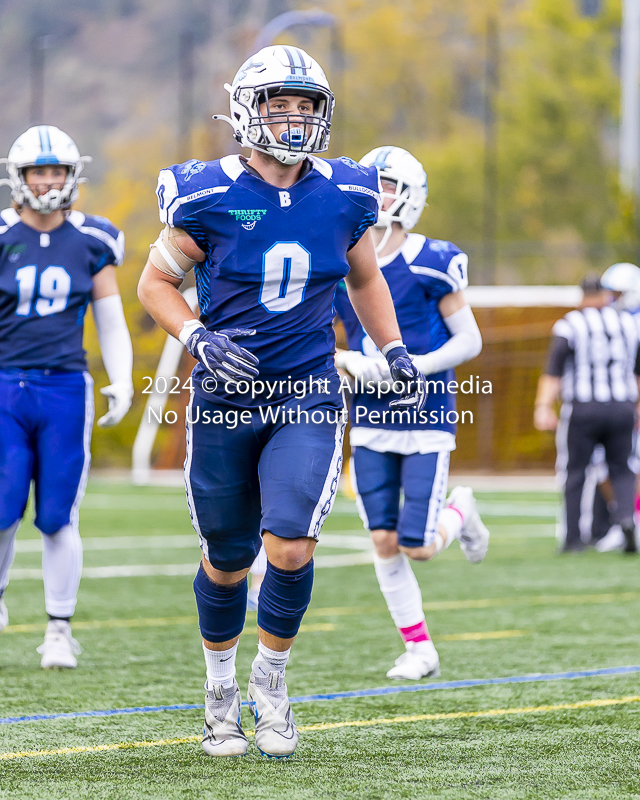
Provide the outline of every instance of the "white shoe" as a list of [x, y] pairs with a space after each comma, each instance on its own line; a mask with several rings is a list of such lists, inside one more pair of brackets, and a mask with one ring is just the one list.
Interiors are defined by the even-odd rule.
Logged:
[[50, 620], [47, 625], [44, 642], [36, 651], [42, 655], [41, 668], [46, 669], [66, 668], [72, 669], [77, 667], [77, 660], [75, 656], [81, 653], [82, 649], [76, 640], [72, 638], [70, 622], [62, 620]]
[[8, 624], [9, 620], [8, 611], [3, 599], [0, 596], [0, 631], [5, 628]]
[[241, 702], [241, 697], [238, 685], [235, 681], [231, 687], [225, 688], [221, 685], [211, 684], [208, 680], [205, 684], [206, 695], [205, 700], [205, 720], [203, 734], [202, 746], [205, 753], [211, 756], [242, 756], [246, 755], [248, 744], [247, 738], [242, 729], [240, 716]]
[[625, 537], [620, 525], [613, 525], [609, 530], [606, 535], [596, 542], [594, 546], [595, 550], [601, 553], [617, 550], [621, 550], [625, 544]]
[[462, 514], [464, 521], [460, 537], [460, 546], [465, 556], [470, 563], [478, 563], [484, 559], [488, 549], [490, 535], [489, 531], [483, 523], [477, 510], [473, 490], [469, 487], [457, 486], [451, 491], [446, 506], [455, 506]]
[[439, 657], [432, 640], [424, 642], [407, 642], [407, 650], [395, 662], [395, 666], [385, 674], [389, 678], [404, 680], [418, 680], [424, 677], [438, 677], [440, 673], [439, 664]]
[[255, 736], [256, 744], [262, 755], [273, 758], [286, 758], [294, 753], [299, 737], [288, 697], [287, 690], [282, 673], [273, 671], [265, 678], [258, 677], [252, 672], [248, 688], [248, 701], [255, 718]]

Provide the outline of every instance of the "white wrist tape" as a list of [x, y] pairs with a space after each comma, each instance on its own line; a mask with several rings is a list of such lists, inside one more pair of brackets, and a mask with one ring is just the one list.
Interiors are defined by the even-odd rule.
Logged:
[[191, 335], [196, 329], [206, 327], [197, 319], [193, 318], [185, 321], [181, 330], [178, 337], [181, 343], [186, 346], [187, 341]]
[[404, 342], [401, 340], [393, 340], [384, 346], [381, 350], [382, 354], [386, 357], [387, 353], [392, 349], [400, 346], [404, 346]]
[[425, 375], [436, 373], [456, 366], [477, 356], [482, 348], [482, 338], [473, 313], [469, 305], [465, 306], [443, 320], [453, 336], [446, 343], [435, 351], [430, 353], [413, 357], [414, 364]]
[[119, 294], [115, 294], [98, 299], [93, 302], [93, 313], [99, 341], [103, 362], [111, 384], [132, 384], [132, 376], [133, 354], [132, 345], [124, 314], [121, 298]]

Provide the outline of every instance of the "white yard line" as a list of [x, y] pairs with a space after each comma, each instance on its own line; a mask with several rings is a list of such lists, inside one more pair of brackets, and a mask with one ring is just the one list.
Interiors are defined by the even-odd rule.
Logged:
[[[146, 550], [161, 549], [198, 549], [198, 541], [195, 534], [178, 535], [102, 537], [83, 538], [83, 551], [131, 550], [142, 549]], [[348, 531], [321, 534], [319, 545], [329, 546], [334, 548], [370, 551], [372, 547], [369, 537], [364, 532], [359, 535], [355, 532]], [[27, 539], [16, 541], [16, 553], [22, 553], [42, 552], [41, 539]]]
[[[194, 576], [199, 563], [195, 559], [192, 563], [184, 564], [156, 565], [127, 565], [92, 567], [85, 567], [82, 572], [82, 579], [121, 578], [163, 576]], [[373, 553], [370, 551], [351, 554], [319, 556], [315, 557], [314, 561], [316, 568], [326, 568], [350, 566], [373, 563]], [[11, 571], [9, 580], [38, 580], [42, 578], [42, 573], [40, 569], [25, 569], [19, 568]]]

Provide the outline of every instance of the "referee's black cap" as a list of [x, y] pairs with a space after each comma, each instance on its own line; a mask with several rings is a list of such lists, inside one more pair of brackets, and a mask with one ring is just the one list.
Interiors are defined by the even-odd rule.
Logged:
[[600, 278], [596, 273], [588, 273], [582, 280], [580, 285], [585, 295], [590, 295], [597, 294], [602, 291], [602, 286]]

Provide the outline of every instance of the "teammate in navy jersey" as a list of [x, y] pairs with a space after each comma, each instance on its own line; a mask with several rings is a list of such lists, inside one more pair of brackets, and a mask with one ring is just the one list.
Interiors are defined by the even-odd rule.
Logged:
[[[389, 376], [387, 364], [359, 322], [343, 284], [336, 294], [336, 309], [345, 326], [349, 350], [339, 352], [335, 363], [357, 380], [351, 410], [352, 477], [362, 520], [371, 533], [375, 549], [375, 571], [390, 612], [407, 648], [386, 675], [391, 678], [414, 679], [439, 674], [439, 659], [426, 625], [420, 589], [408, 559], [431, 560], [457, 537], [468, 560], [476, 563], [485, 557], [489, 534], [479, 518], [471, 489], [459, 486], [451, 491], [447, 507], [443, 508], [446, 494], [450, 451], [455, 448], [456, 414], [455, 394], [447, 390], [450, 381], [456, 381], [453, 367], [479, 354], [482, 344], [479, 329], [462, 293], [467, 284], [467, 256], [451, 243], [408, 232], [417, 224], [427, 198], [427, 179], [423, 167], [408, 151], [395, 147], [378, 147], [365, 156], [360, 164], [379, 167], [384, 201], [373, 234], [379, 264], [390, 288], [403, 338], [417, 366], [427, 378], [428, 398], [423, 411], [413, 414], [390, 408], [390, 396], [383, 391]], [[400, 508], [401, 489], [404, 493], [404, 505]]]
[[75, 668], [80, 648], [71, 635], [70, 620], [74, 612], [82, 565], [82, 546], [78, 528], [78, 514], [87, 479], [93, 414], [93, 382], [87, 370], [82, 344], [84, 316], [91, 301], [102, 354], [111, 384], [100, 391], [109, 399], [109, 410], [97, 423], [104, 427], [117, 424], [130, 407], [132, 396], [132, 349], [115, 276], [115, 266], [123, 262], [124, 236], [107, 220], [70, 209], [78, 194], [78, 180], [84, 163], [73, 140], [58, 128], [43, 125], [28, 129], [13, 145], [6, 163], [14, 206], [0, 212], [0, 630], [8, 623], [8, 612], [2, 597], [7, 586], [17, 532], [27, 504], [31, 481], [35, 484], [35, 525], [42, 533], [45, 606], [49, 619], [43, 644], [39, 649], [42, 668]]
[[[209, 755], [244, 755], [248, 744], [239, 722], [240, 694], [235, 678], [235, 655], [246, 612], [248, 572], [263, 539], [268, 561], [258, 606], [259, 643], [247, 694], [256, 720], [256, 744], [263, 754], [283, 758], [294, 752], [298, 738], [283, 677], [290, 650], [311, 597], [314, 546], [335, 498], [342, 461], [343, 403], [334, 362], [333, 299], [337, 283], [345, 279], [354, 307], [372, 339], [386, 355], [399, 392], [396, 402], [409, 408], [422, 406], [424, 385], [402, 342], [388, 288], [377, 266], [369, 228], [376, 220], [379, 196], [378, 171], [345, 158], [323, 160], [312, 155], [327, 149], [334, 99], [321, 67], [301, 49], [281, 46], [265, 48], [242, 65], [230, 87], [231, 123], [238, 141], [253, 151], [249, 160], [233, 155], [208, 163], [193, 160], [161, 171], [157, 190], [161, 220], [166, 226], [152, 249], [139, 286], [139, 297], [150, 314], [197, 358], [187, 424], [186, 488], [193, 526], [199, 535], [204, 559], [194, 583], [207, 670], [204, 748]], [[177, 290], [185, 271], [194, 267], [201, 315], [196, 320]]]

